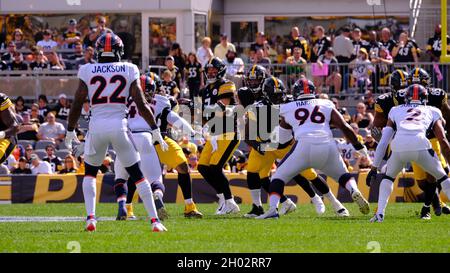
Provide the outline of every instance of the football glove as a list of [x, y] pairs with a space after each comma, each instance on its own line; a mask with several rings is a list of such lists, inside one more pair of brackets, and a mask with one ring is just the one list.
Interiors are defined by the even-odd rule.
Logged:
[[366, 184], [369, 188], [371, 186], [372, 180], [376, 179], [377, 173], [378, 173], [377, 168], [373, 167], [372, 167], [370, 171], [368, 173], [366, 179]]
[[80, 141], [79, 141], [76, 133], [74, 129], [73, 131], [67, 131], [66, 134], [65, 139], [65, 143], [66, 147], [70, 150], [72, 150], [72, 142], [74, 141], [76, 143], [80, 143]]
[[168, 146], [166, 142], [164, 140], [162, 136], [159, 128], [157, 128], [151, 131], [151, 133], [153, 138], [153, 142], [154, 144], [159, 143], [162, 151], [166, 151], [168, 150]]

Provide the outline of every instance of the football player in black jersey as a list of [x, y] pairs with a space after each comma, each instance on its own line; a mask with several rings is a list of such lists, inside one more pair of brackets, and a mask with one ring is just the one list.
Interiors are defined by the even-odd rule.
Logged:
[[[450, 214], [450, 208], [440, 200], [438, 192], [436, 190], [436, 183], [428, 183], [435, 178], [428, 174], [427, 174], [419, 165], [412, 161], [412, 165], [414, 173], [414, 177], [418, 184], [425, 193], [425, 203], [421, 211], [421, 219], [431, 219], [430, 209], [430, 205], [433, 205], [435, 213], [438, 217], [441, 213]], [[445, 126], [447, 132], [450, 128], [450, 107], [448, 104], [447, 92], [439, 88], [433, 88], [430, 84], [431, 79], [428, 73], [424, 69], [416, 67], [409, 75], [408, 80], [408, 84], [419, 84], [425, 87], [428, 92], [428, 100], [427, 105], [435, 107], [441, 110], [444, 120], [448, 121]], [[448, 174], [449, 168], [445, 159], [441, 152], [441, 148], [438, 141], [432, 132], [427, 135], [430, 140], [433, 149], [439, 158], [444, 169]], [[437, 185], [440, 192], [440, 185]]]
[[2, 164], [14, 150], [16, 143], [16, 134], [19, 128], [18, 120], [17, 121], [13, 104], [7, 95], [3, 93], [0, 93], [0, 118], [1, 116], [0, 125], [0, 164]]
[[226, 73], [226, 65], [219, 58], [214, 57], [204, 66], [204, 74], [206, 82], [205, 88], [201, 90], [203, 107], [203, 124], [208, 129], [210, 137], [205, 144], [199, 159], [198, 166], [198, 170], [203, 177], [216, 191], [219, 198], [219, 205], [216, 214], [221, 215], [240, 212], [240, 210], [231, 193], [229, 182], [223, 171], [223, 167], [229, 160], [240, 143], [237, 127], [237, 121], [236, 114], [234, 110], [236, 88], [234, 83], [224, 78]]
[[[271, 169], [276, 160], [281, 160], [291, 149], [294, 142], [292, 132], [288, 130], [279, 129], [278, 124], [278, 118], [279, 114], [277, 106], [284, 102], [286, 93], [283, 82], [279, 79], [275, 77], [269, 77], [264, 80], [262, 88], [262, 94], [259, 100], [250, 107], [247, 112], [246, 132], [254, 134], [257, 137], [252, 137], [246, 136], [246, 141], [252, 148], [249, 156], [247, 170], [247, 180], [253, 201], [252, 210], [243, 216], [250, 218], [256, 217], [264, 214], [261, 202], [261, 186], [267, 192], [269, 192], [270, 178]], [[330, 199], [334, 208], [339, 216], [349, 216], [348, 212], [330, 191], [325, 181], [312, 169], [307, 169], [300, 174], [294, 177], [294, 181], [303, 188], [310, 198], [315, 207], [318, 214], [323, 214], [325, 211], [325, 206], [320, 198], [312, 188], [310, 181], [315, 185], [317, 189]], [[303, 94], [303, 89], [307, 89], [313, 92], [315, 88], [312, 82], [304, 78], [295, 83], [295, 87], [298, 95]], [[282, 195], [280, 201], [282, 206], [280, 212], [281, 215], [286, 214], [295, 210], [296, 206], [290, 199]], [[279, 143], [273, 143], [268, 137], [274, 130], [278, 130], [279, 136]], [[262, 119], [267, 119], [267, 128], [261, 128]], [[249, 132], [250, 128], [256, 129], [255, 132]], [[273, 117], [277, 118], [274, 122]]]

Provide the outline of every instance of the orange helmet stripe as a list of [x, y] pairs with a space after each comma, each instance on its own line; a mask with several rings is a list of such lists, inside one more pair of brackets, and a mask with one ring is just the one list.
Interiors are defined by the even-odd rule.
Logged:
[[140, 79], [141, 80], [141, 84], [142, 90], [146, 91], [145, 90], [146, 86], [146, 76], [144, 75], [142, 75]]
[[412, 99], [417, 101], [418, 99], [419, 101], [419, 87], [418, 85], [414, 85], [413, 90], [413, 95]]
[[303, 83], [304, 94], [310, 94], [310, 91], [308, 81], [305, 77], [302, 81]]
[[109, 33], [107, 33], [105, 38], [105, 42], [104, 51], [106, 52], [110, 52], [112, 51], [111, 40], [111, 34]]

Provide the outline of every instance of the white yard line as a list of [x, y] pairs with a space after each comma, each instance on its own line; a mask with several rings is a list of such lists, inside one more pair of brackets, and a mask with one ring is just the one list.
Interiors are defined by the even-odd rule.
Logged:
[[[3, 222], [72, 222], [85, 221], [86, 217], [76, 217], [56, 216], [52, 217], [40, 216], [0, 216], [0, 223]], [[115, 221], [116, 217], [100, 217], [96, 219], [99, 221]]]

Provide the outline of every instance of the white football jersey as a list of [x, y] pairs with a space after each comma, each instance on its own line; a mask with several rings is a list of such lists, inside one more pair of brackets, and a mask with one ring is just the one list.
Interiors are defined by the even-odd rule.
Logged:
[[439, 109], [431, 106], [417, 105], [411, 104], [409, 105], [400, 105], [392, 108], [389, 113], [388, 117], [395, 125], [396, 133], [391, 143], [391, 147], [392, 151], [400, 152], [403, 151], [411, 151], [422, 150], [431, 148], [431, 144], [426, 135], [428, 130], [431, 130], [437, 120], [442, 119], [442, 114]]
[[[131, 99], [129, 99], [129, 105], [128, 124], [129, 128], [133, 131], [149, 130], [150, 126], [148, 124], [144, 119], [138, 112], [135, 102]], [[160, 95], [155, 95], [151, 102], [150, 101], [150, 106], [156, 120], [158, 126], [160, 126], [161, 122], [159, 118], [158, 118], [163, 110], [163, 109], [167, 108], [171, 109], [171, 105], [168, 97]]]
[[333, 140], [332, 133], [330, 127], [331, 113], [334, 105], [330, 100], [318, 99], [313, 99], [309, 100], [294, 101], [286, 104], [282, 104], [280, 110], [280, 114], [292, 128], [296, 140], [315, 142], [328, 142]]
[[93, 130], [101, 132], [108, 131], [127, 130], [127, 121], [126, 119], [128, 111], [127, 102], [129, 96], [130, 86], [135, 80], [139, 80], [140, 73], [138, 67], [131, 63], [119, 62], [113, 63], [97, 63], [93, 64], [89, 63], [81, 66], [78, 72], [78, 78], [84, 81], [88, 88], [88, 93], [90, 104], [91, 117], [89, 125], [89, 130]]

